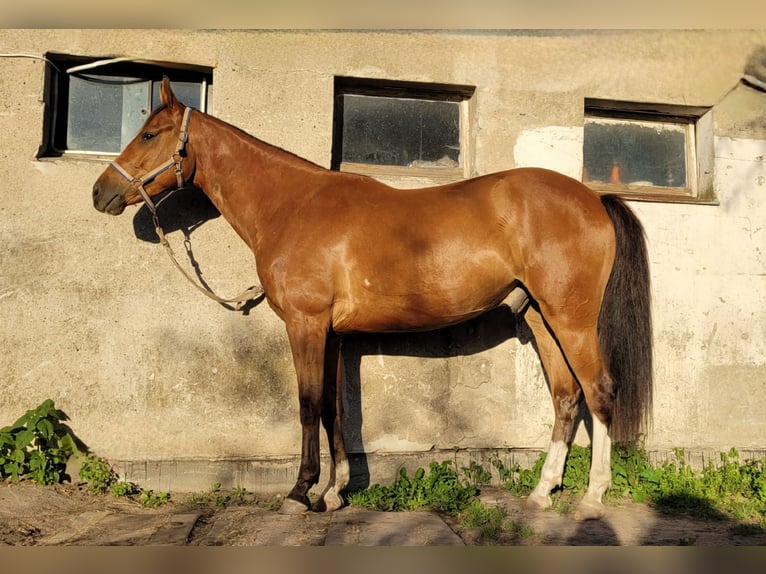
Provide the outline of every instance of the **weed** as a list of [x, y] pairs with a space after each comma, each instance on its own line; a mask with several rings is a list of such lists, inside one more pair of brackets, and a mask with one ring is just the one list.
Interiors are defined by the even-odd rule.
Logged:
[[42, 485], [48, 485], [60, 482], [65, 474], [66, 462], [71, 455], [78, 450], [74, 439], [63, 421], [68, 420], [63, 412], [55, 408], [54, 401], [47, 399], [34, 409], [28, 411], [13, 424], [0, 429], [0, 478], [23, 479], [30, 479]]
[[501, 481], [509, 492], [516, 496], [526, 496], [531, 493], [539, 480], [541, 471], [546, 457], [546, 453], [542, 453], [535, 462], [530, 470], [522, 468], [516, 463], [510, 467], [506, 467], [496, 455], [490, 458], [490, 463], [495, 467], [499, 474]]
[[109, 463], [102, 459], [93, 455], [89, 455], [82, 462], [79, 472], [79, 477], [87, 482], [89, 489], [95, 493], [105, 493], [118, 481], [117, 476]]
[[460, 523], [463, 528], [472, 529], [478, 529], [479, 535], [484, 542], [491, 543], [497, 542], [502, 534], [509, 534], [514, 538], [528, 538], [534, 535], [532, 528], [524, 524], [520, 524], [508, 519], [507, 513], [502, 507], [485, 505], [475, 500], [464, 509], [460, 516]]
[[151, 508], [156, 508], [170, 502], [170, 493], [164, 492], [155, 493], [151, 490], [143, 490], [140, 495], [139, 500], [145, 506]]
[[471, 461], [468, 467], [463, 467], [461, 468], [467, 480], [475, 487], [488, 484], [490, 483], [492, 477], [491, 472], [484, 469], [483, 466], [473, 461]]
[[110, 489], [114, 497], [125, 497], [140, 493], [140, 489], [134, 484], [129, 482], [123, 481], [119, 481], [111, 484]]
[[408, 476], [406, 468], [400, 468], [398, 476], [393, 485], [388, 488], [375, 483], [366, 489], [349, 493], [349, 502], [354, 505], [384, 511], [412, 510], [424, 507], [449, 514], [457, 514], [473, 501], [478, 491], [468, 480], [462, 479], [454, 468], [452, 461], [445, 461], [441, 463], [431, 462], [428, 475], [423, 468], [418, 468], [412, 477]]
[[214, 483], [210, 490], [191, 495], [190, 502], [201, 505], [208, 504], [213, 504], [220, 507], [225, 506], [233, 502], [242, 503], [247, 493], [247, 489], [240, 487], [233, 489], [229, 495], [223, 492], [220, 483]]

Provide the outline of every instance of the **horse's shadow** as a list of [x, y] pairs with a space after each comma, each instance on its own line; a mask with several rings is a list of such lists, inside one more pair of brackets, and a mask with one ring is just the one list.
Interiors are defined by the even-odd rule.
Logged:
[[[186, 257], [196, 276], [197, 283], [212, 295], [216, 295], [205, 280], [203, 272], [194, 255], [191, 240], [191, 234], [206, 222], [221, 216], [220, 212], [200, 188], [193, 186], [189, 186], [160, 195], [155, 201], [157, 221], [146, 204], [142, 204], [133, 218], [134, 235], [139, 239], [151, 243], [161, 243], [160, 238], [156, 230], [156, 224], [160, 224], [163, 234], [181, 231], [184, 237], [183, 245]], [[220, 305], [229, 310], [241, 312], [245, 315], [265, 298], [261, 295], [253, 299], [249, 300], [237, 307], [227, 302], [218, 301]]]
[[[207, 221], [218, 218], [221, 214], [199, 187], [189, 186], [175, 191], [163, 194], [154, 199], [157, 207], [157, 214], [164, 232], [169, 233], [181, 230], [187, 240], [193, 231]], [[151, 243], [160, 243], [160, 239], [156, 232], [151, 211], [145, 204], [141, 204], [133, 219], [134, 234], [138, 239]]]
[[364, 448], [359, 449], [357, 445], [365, 443], [361, 440], [363, 421], [361, 367], [364, 356], [388, 356], [444, 359], [481, 353], [496, 347], [510, 339], [516, 339], [522, 344], [531, 344], [536, 351], [533, 334], [523, 318], [506, 307], [499, 307], [486, 312], [480, 316], [453, 326], [427, 332], [380, 334], [354, 334], [343, 337], [344, 432], [346, 443], [350, 446], [349, 459], [351, 470], [351, 480], [347, 488], [348, 492], [363, 489], [370, 485], [370, 474], [367, 456]]

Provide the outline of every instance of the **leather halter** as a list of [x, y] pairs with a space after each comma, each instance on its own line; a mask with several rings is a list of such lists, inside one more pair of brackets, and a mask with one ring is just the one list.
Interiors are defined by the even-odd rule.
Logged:
[[177, 186], [176, 190], [182, 188], [185, 184], [182, 168], [182, 164], [184, 157], [185, 147], [188, 140], [188, 129], [192, 108], [186, 106], [175, 150], [168, 161], [157, 168], [140, 177], [131, 176], [129, 172], [119, 165], [116, 160], [111, 162], [110, 166], [128, 181], [138, 192], [156, 219], [156, 206], [144, 188], [145, 185], [150, 183], [158, 176], [171, 168], [175, 168], [175, 173], [177, 180]]
[[[185, 148], [188, 141], [188, 129], [192, 108], [187, 106], [185, 109], [175, 150], [168, 161], [155, 169], [140, 177], [131, 176], [129, 172], [115, 161], [110, 162], [110, 166], [128, 181], [130, 185], [136, 189], [152, 214], [152, 220], [161, 243], [165, 248], [171, 260], [178, 269], [197, 289], [210, 298], [222, 304], [233, 304], [234, 310], [241, 310], [247, 302], [257, 299], [264, 293], [263, 289], [260, 285], [252, 286], [235, 298], [221, 298], [211, 291], [207, 285], [203, 286], [197, 283], [179, 264], [159, 222], [157, 207], [169, 194], [155, 204], [144, 187], [165, 171], [174, 168], [178, 186], [169, 193], [172, 194], [186, 184], [182, 170], [182, 165], [185, 155]], [[188, 255], [197, 268], [190, 251], [189, 240], [187, 236], [185, 243]]]

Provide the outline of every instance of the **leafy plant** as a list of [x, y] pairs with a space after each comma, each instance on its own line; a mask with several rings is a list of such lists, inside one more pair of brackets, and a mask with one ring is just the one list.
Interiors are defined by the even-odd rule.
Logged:
[[117, 476], [110, 465], [105, 460], [89, 454], [83, 461], [78, 474], [80, 478], [86, 481], [90, 490], [95, 493], [104, 493], [108, 491], [113, 484], [117, 482]]
[[223, 491], [220, 483], [214, 483], [210, 490], [191, 495], [190, 502], [197, 504], [214, 504], [217, 506], [225, 506], [232, 503], [242, 503], [247, 495], [247, 490], [243, 487], [237, 487], [231, 490], [228, 494]]
[[478, 491], [468, 480], [461, 478], [455, 469], [452, 461], [443, 461], [442, 463], [432, 462], [428, 475], [422, 467], [417, 469], [411, 478], [404, 467], [400, 468], [398, 476], [390, 488], [375, 484], [366, 489], [348, 494], [351, 504], [384, 511], [412, 510], [425, 507], [450, 514], [457, 514], [473, 501]]
[[[688, 463], [683, 449], [674, 449], [672, 457], [658, 466], [652, 466], [647, 451], [636, 445], [615, 443], [612, 448], [612, 485], [606, 496], [605, 501], [615, 503], [628, 496], [635, 502], [648, 502], [665, 513], [686, 514], [699, 518], [718, 519], [728, 517], [742, 521], [754, 522], [766, 529], [766, 477], [763, 460], [751, 460], [741, 463], [736, 448], [720, 455], [720, 464], [707, 463], [701, 470], [694, 470]], [[587, 488], [591, 456], [591, 448], [572, 445], [565, 466], [561, 487], [567, 496], [562, 496], [562, 490], [553, 493], [554, 509], [561, 513], [571, 511], [572, 498], [582, 495]], [[507, 489], [514, 495], [527, 496], [537, 483], [546, 456], [543, 452], [530, 469], [520, 469], [517, 464], [510, 468], [505, 467], [497, 456], [491, 459]]]
[[13, 424], [0, 429], [0, 478], [10, 477], [15, 480], [28, 479], [43, 485], [58, 483], [65, 476], [66, 462], [73, 453], [78, 451], [76, 443], [63, 421], [67, 420], [66, 414], [56, 408], [53, 400], [47, 399], [34, 409], [29, 410]]
[[541, 471], [546, 458], [546, 453], [542, 453], [538, 458], [530, 469], [521, 468], [518, 462], [507, 468], [497, 456], [490, 457], [490, 461], [499, 473], [501, 481], [510, 493], [516, 496], [528, 496], [533, 490], [540, 478]]
[[155, 493], [151, 490], [142, 490], [139, 499], [144, 506], [152, 508], [156, 508], [169, 502], [171, 497], [170, 492], [161, 492]]
[[499, 506], [489, 506], [475, 500], [462, 511], [460, 523], [463, 528], [478, 529], [481, 539], [490, 544], [498, 541], [502, 534], [509, 534], [514, 538], [530, 538], [534, 533], [530, 526], [517, 523], [509, 519], [506, 510]]
[[483, 466], [471, 460], [468, 467], [462, 467], [461, 469], [468, 480], [473, 486], [477, 487], [481, 485], [485, 485], [490, 483], [492, 477], [491, 472], [483, 468]]
[[94, 455], [90, 454], [85, 457], [81, 465], [79, 472], [79, 477], [87, 482], [89, 488], [92, 492], [100, 494], [110, 491], [116, 497], [121, 497], [139, 493], [140, 489], [135, 485], [126, 481], [120, 480], [118, 475], [107, 461]]

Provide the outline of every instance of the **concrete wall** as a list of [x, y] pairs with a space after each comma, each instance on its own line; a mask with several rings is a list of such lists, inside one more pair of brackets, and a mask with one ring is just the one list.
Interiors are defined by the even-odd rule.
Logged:
[[[334, 75], [475, 85], [472, 140], [474, 175], [525, 165], [541, 165], [578, 177], [582, 167], [583, 98], [589, 97], [713, 107], [715, 205], [630, 202], [647, 229], [654, 293], [656, 380], [654, 425], [646, 447], [661, 454], [676, 446], [703, 453], [735, 448], [755, 452], [766, 447], [766, 392], [766, 265], [764, 261], [766, 206], [766, 94], [739, 83], [749, 57], [766, 44], [766, 31], [580, 31], [507, 33], [281, 32], [139, 30], [1, 30], [0, 52], [42, 55], [48, 51], [99, 57], [118, 55], [205, 65], [215, 69], [212, 113], [258, 137], [325, 166], [330, 166]], [[265, 304], [244, 315], [229, 311], [203, 297], [183, 279], [157, 244], [149, 241], [147, 210], [131, 209], [116, 219], [93, 210], [89, 189], [106, 164], [100, 161], [34, 158], [42, 140], [44, 63], [31, 58], [0, 58], [0, 385], [0, 425], [49, 397], [70, 416], [73, 429], [91, 448], [149, 487], [203, 489], [216, 481], [279, 489], [293, 482], [300, 435], [292, 361], [282, 325]], [[349, 337], [344, 358], [348, 443], [375, 482], [401, 462], [441, 458], [430, 449], [464, 448], [469, 453], [509, 447], [524, 453], [546, 447], [554, 417], [547, 388], [526, 327], [496, 316], [432, 334]], [[193, 231], [193, 251], [213, 289], [230, 296], [255, 281], [252, 255], [220, 216]], [[169, 233], [179, 255], [183, 255], [180, 232]], [[172, 199], [181, 205], [202, 206], [200, 198]]]

